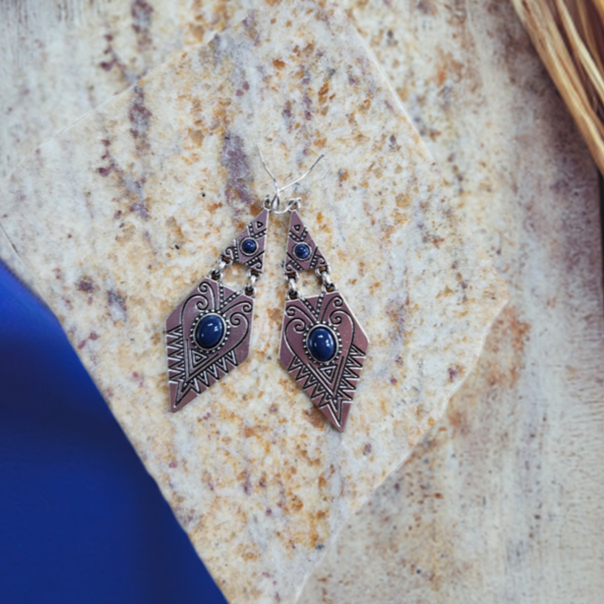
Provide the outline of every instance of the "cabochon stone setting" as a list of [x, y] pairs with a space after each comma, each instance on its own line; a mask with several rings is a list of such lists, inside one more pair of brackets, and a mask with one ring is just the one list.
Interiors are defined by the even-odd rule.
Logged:
[[221, 341], [224, 335], [226, 328], [223, 318], [216, 314], [206, 314], [199, 322], [195, 330], [195, 340], [198, 346], [204, 349], [211, 349], [217, 346]]
[[329, 328], [322, 326], [317, 326], [308, 333], [306, 345], [309, 352], [313, 358], [322, 363], [330, 361], [335, 356], [337, 348], [336, 338], [333, 333]]
[[251, 255], [255, 253], [258, 247], [256, 241], [250, 238], [246, 238], [241, 244], [241, 251], [246, 255]]
[[294, 253], [297, 258], [301, 260], [305, 260], [309, 258], [311, 251], [309, 246], [305, 243], [298, 243], [294, 248]]

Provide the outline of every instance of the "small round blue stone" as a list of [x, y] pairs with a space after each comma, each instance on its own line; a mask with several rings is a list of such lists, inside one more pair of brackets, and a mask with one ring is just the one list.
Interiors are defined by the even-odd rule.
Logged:
[[332, 359], [336, 352], [336, 340], [331, 330], [322, 326], [318, 326], [311, 330], [307, 338], [307, 347], [311, 355], [319, 362], [326, 362]]
[[241, 244], [241, 249], [244, 254], [249, 255], [250, 255], [256, 252], [258, 246], [257, 245], [256, 241], [250, 238], [244, 240]]
[[208, 314], [201, 319], [198, 324], [195, 331], [195, 340], [200, 347], [206, 349], [211, 349], [218, 345], [222, 339], [225, 331], [225, 324], [223, 319], [219, 315], [213, 314]]
[[309, 258], [311, 251], [309, 246], [305, 243], [298, 243], [294, 248], [294, 253], [297, 258], [301, 260], [305, 260]]

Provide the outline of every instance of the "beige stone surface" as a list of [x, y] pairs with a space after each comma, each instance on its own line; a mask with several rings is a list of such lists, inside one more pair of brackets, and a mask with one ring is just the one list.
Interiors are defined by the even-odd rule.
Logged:
[[[306, 589], [320, 602], [391, 600], [398, 602], [599, 602], [602, 591], [604, 487], [600, 481], [603, 423], [601, 272], [596, 171], [508, 1], [397, 1], [344, 4], [377, 57], [439, 165], [447, 186], [509, 286], [513, 298], [490, 336], [478, 370], [453, 399], [444, 419], [433, 427], [405, 465], [380, 489], [339, 541]], [[51, 3], [21, 2], [23, 19], [1, 19], [3, 51], [0, 107], [7, 129], [0, 128], [1, 150], [14, 149], [5, 171], [43, 140], [129, 84], [121, 65], [128, 65], [130, 79], [146, 71], [136, 34], [138, 14], [130, 1], [96, 2], [68, 2], [62, 15], [46, 12]], [[211, 38], [212, 32], [239, 17], [255, 2], [153, 2], [147, 29], [151, 42], [143, 47], [148, 66], [156, 65], [182, 44]], [[117, 41], [106, 54], [108, 34]]]
[[388, 604], [502, 602], [555, 604], [601, 602], [604, 588], [604, 488], [600, 479], [604, 454], [604, 385], [601, 368], [604, 351], [601, 248], [597, 174], [591, 158], [509, 3], [472, 1], [455, 3], [405, 2], [379, 5], [355, 4], [352, 12], [363, 36], [369, 42], [443, 170], [443, 174], [510, 289], [510, 302], [489, 336], [477, 369], [452, 399], [444, 418], [428, 432], [406, 463], [386, 481], [341, 533], [335, 545], [309, 580], [300, 603]]
[[[474, 366], [488, 328], [506, 300], [505, 291], [488, 258], [470, 236], [445, 197], [433, 161], [379, 67], [354, 28], [340, 13], [305, 0], [265, 7], [206, 45], [178, 54], [133, 87], [42, 145], [1, 184], [0, 209], [3, 227], [117, 417], [225, 595], [233, 602], [294, 602], [306, 576], [319, 561], [344, 522], [406, 456], [421, 434], [442, 415], [447, 401]], [[271, 190], [256, 150], [257, 142], [283, 182], [301, 173], [320, 151], [327, 157], [298, 191], [305, 199], [302, 216], [333, 267], [333, 275], [369, 336], [371, 349], [343, 435], [329, 428], [277, 362], [279, 330], [285, 293], [280, 268], [287, 218], [272, 220], [266, 268], [258, 294], [251, 359], [176, 415], [169, 412], [163, 330], [164, 319], [191, 287], [211, 269], [218, 255], [259, 208], [262, 196]]]

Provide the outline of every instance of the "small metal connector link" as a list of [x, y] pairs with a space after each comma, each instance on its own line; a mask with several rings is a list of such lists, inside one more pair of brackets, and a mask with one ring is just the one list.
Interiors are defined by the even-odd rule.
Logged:
[[297, 285], [294, 279], [289, 279], [289, 286], [288, 295], [290, 299], [297, 299], [299, 295], [297, 289]]
[[245, 294], [250, 297], [255, 297], [256, 293], [255, 284], [259, 277], [259, 273], [253, 269], [247, 272], [248, 282], [244, 289]]
[[233, 263], [233, 259], [228, 256], [224, 254], [221, 254], [220, 259], [216, 266], [210, 273], [210, 277], [214, 280], [218, 281], [222, 281], [223, 272], [227, 268]]
[[289, 286], [288, 291], [288, 295], [290, 299], [297, 299], [299, 296], [297, 284], [299, 277], [297, 271], [292, 273], [288, 273], [284, 276]]
[[336, 286], [331, 277], [329, 267], [322, 267], [322, 269], [317, 270], [317, 274], [321, 280], [322, 284], [322, 289], [323, 293], [330, 293], [336, 291]]

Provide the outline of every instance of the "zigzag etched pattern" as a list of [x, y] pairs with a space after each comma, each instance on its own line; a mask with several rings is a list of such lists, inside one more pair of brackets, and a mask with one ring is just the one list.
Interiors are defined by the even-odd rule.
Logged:
[[[223, 285], [221, 281], [208, 277], [201, 282], [170, 315], [166, 322], [166, 328], [170, 406], [172, 411], [177, 411], [246, 360], [249, 353], [254, 304], [253, 296], [247, 295], [248, 290], [237, 292]], [[224, 252], [223, 258], [246, 266], [257, 276], [262, 274], [269, 217], [269, 212], [265, 209], [256, 216]]]
[[[249, 352], [254, 300], [242, 292], [236, 292], [228, 288], [221, 283], [210, 278], [206, 278], [189, 295], [170, 316], [166, 322], [168, 369], [171, 409], [176, 412], [248, 358]], [[220, 341], [213, 348], [206, 350], [200, 347], [196, 340], [195, 331], [201, 319], [209, 314], [223, 320], [224, 332]]]
[[[366, 355], [368, 346], [368, 339], [340, 292], [332, 292], [305, 299], [301, 298], [286, 301], [280, 352], [280, 361], [300, 386], [338, 431], [343, 431]], [[312, 346], [309, 342], [309, 336], [318, 326], [330, 334], [335, 344], [332, 355], [327, 361], [322, 361], [313, 356]]]

